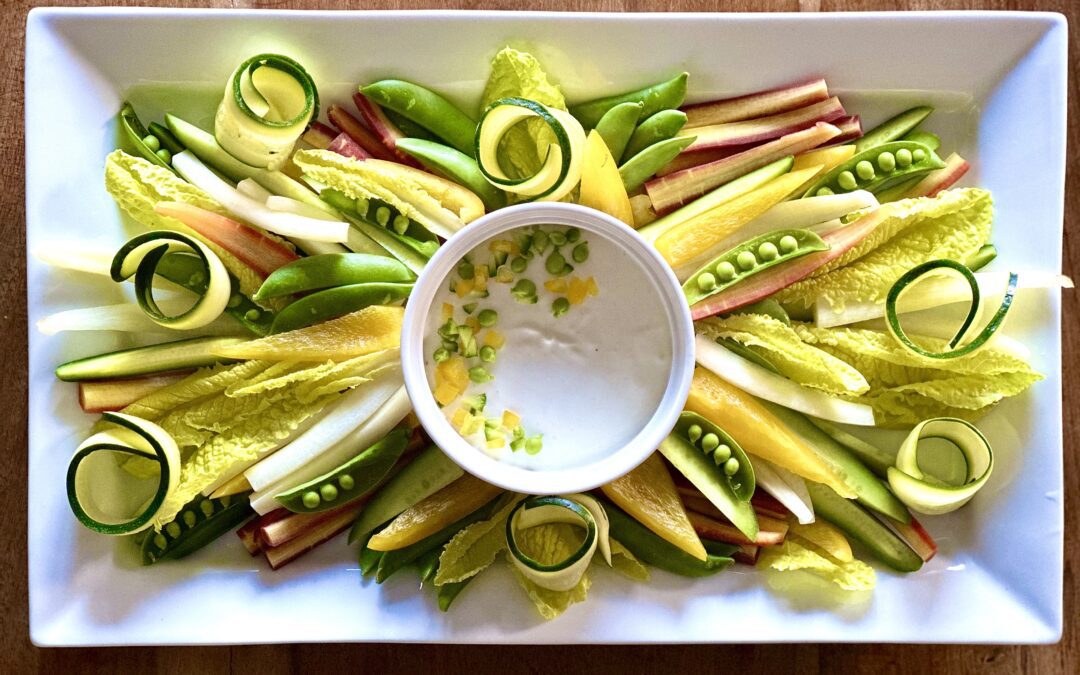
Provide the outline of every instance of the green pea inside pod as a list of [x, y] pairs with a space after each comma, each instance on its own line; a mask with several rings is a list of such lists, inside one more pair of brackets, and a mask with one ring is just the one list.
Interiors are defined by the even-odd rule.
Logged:
[[660, 444], [660, 452], [681, 473], [748, 538], [752, 540], [758, 535], [758, 522], [750, 500], [756, 488], [755, 474], [749, 459], [738, 443], [721, 428], [696, 413], [684, 412], [667, 438]]
[[775, 266], [813, 252], [826, 250], [830, 247], [813, 231], [802, 229], [784, 229], [765, 233], [747, 240], [722, 253], [691, 275], [683, 285], [684, 295], [691, 306], [734, 285], [751, 276]]

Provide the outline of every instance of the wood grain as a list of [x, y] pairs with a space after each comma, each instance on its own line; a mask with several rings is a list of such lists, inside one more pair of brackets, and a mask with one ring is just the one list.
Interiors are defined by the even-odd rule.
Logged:
[[[351, 645], [39, 650], [28, 643], [26, 570], [26, 305], [24, 265], [0, 266], [0, 305], [2, 309], [0, 365], [11, 398], [0, 425], [0, 476], [5, 488], [4, 511], [0, 526], [0, 673], [182, 673], [275, 675], [308, 672], [424, 673], [549, 672], [697, 673], [736, 670], [745, 674], [781, 672], [816, 673], [1072, 673], [1080, 672], [1080, 622], [1076, 621], [1080, 543], [1076, 497], [1080, 489], [1076, 452], [1080, 446], [1080, 428], [1067, 414], [1065, 436], [1066, 506], [1065, 633], [1060, 645], [1043, 647], [862, 645], [579, 647], [502, 647]], [[364, 3], [339, 0], [242, 2], [82, 2], [64, 4], [150, 4], [244, 8], [401, 9], [447, 8], [594, 11], [796, 11], [984, 9], [1057, 11], [1068, 15], [1074, 31], [1070, 41], [1069, 140], [1064, 271], [1075, 279], [1080, 273], [1080, 184], [1080, 92], [1074, 71], [1080, 64], [1080, 49], [1075, 33], [1080, 28], [1080, 3], [1075, 0], [1026, 1], [876, 0], [542, 0], [370, 0]], [[31, 3], [7, 0], [0, 2], [0, 34], [4, 35], [2, 52], [0, 128], [5, 130], [0, 148], [0, 237], [16, 261], [22, 259], [24, 236], [22, 112], [24, 24]], [[1076, 292], [1066, 294], [1063, 303], [1065, 411], [1080, 409], [1080, 357], [1078, 352], [1080, 301]]]

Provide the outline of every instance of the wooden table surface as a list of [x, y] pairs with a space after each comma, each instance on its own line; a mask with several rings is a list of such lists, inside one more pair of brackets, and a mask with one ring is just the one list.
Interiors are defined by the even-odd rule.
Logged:
[[[2, 54], [0, 128], [8, 129], [0, 145], [0, 236], [17, 264], [0, 267], [1, 332], [0, 371], [12, 397], [0, 424], [0, 483], [7, 489], [0, 521], [0, 673], [249, 673], [263, 675], [303, 672], [426, 673], [543, 672], [721, 672], [730, 668], [746, 675], [759, 672], [838, 673], [1063, 673], [1080, 673], [1080, 621], [1076, 621], [1080, 548], [1077, 505], [1080, 477], [1076, 454], [1080, 444], [1080, 426], [1068, 414], [1065, 435], [1066, 502], [1065, 633], [1060, 645], [1046, 647], [846, 645], [591, 647], [488, 647], [409, 645], [334, 645], [40, 650], [29, 644], [26, 569], [26, 297], [25, 292], [22, 116], [24, 21], [31, 3], [20, 0], [0, 1], [0, 34], [4, 35]], [[1069, 137], [1064, 272], [1076, 279], [1080, 260], [1080, 91], [1075, 72], [1080, 63], [1080, 0], [989, 0], [672, 0], [415, 0], [230, 1], [182, 2], [72, 2], [60, 4], [149, 4], [257, 8], [385, 9], [463, 8], [592, 11], [795, 11], [976, 9], [1053, 11], [1067, 14], [1073, 28], [1070, 41]], [[1075, 411], [1080, 405], [1080, 358], [1078, 354], [1078, 293], [1070, 292], [1064, 298], [1064, 409]]]

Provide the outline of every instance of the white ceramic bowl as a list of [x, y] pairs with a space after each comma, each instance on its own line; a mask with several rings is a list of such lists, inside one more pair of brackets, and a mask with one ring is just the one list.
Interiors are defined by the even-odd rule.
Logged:
[[[407, 304], [401, 341], [401, 358], [405, 384], [417, 416], [435, 443], [466, 471], [486, 481], [509, 490], [534, 494], [555, 494], [589, 490], [622, 476], [647, 458], [671, 430], [686, 401], [694, 367], [692, 318], [676, 278], [659, 254], [632, 229], [608, 215], [586, 207], [560, 203], [532, 203], [505, 208], [477, 219], [442, 246], [421, 274]], [[628, 265], [634, 266], [657, 289], [661, 303], [655, 303], [657, 324], [667, 325], [671, 343], [671, 364], [663, 394], [653, 414], [646, 419], [627, 419], [616, 422], [633, 434], [629, 441], [586, 463], [555, 469], [533, 469], [516, 466], [486, 454], [469, 443], [451, 425], [433, 397], [425, 364], [424, 336], [436, 327], [427, 325], [438, 290], [466, 254], [496, 235], [530, 225], [575, 226], [587, 234], [602, 237], [623, 250]], [[651, 311], [646, 302], [634, 304], [632, 298], [619, 299], [620, 288], [605, 284], [600, 301], [635, 307], [636, 311]], [[606, 396], [618, 398], [624, 394], [621, 382], [610, 380]], [[582, 420], [582, 410], [567, 409], [562, 418]]]

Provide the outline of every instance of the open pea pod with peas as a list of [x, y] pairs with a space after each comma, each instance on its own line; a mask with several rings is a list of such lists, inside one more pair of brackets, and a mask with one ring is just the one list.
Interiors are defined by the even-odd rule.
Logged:
[[173, 155], [184, 150], [184, 146], [163, 126], [152, 123], [149, 130], [142, 124], [130, 102], [124, 102], [119, 113], [119, 121], [122, 133], [131, 145], [141, 157], [159, 166], [172, 170], [171, 161]]
[[906, 181], [946, 166], [944, 161], [932, 150], [921, 143], [901, 140], [878, 145], [860, 152], [823, 175], [804, 192], [803, 197], [831, 195], [863, 190], [877, 194]]
[[756, 488], [755, 474], [749, 459], [738, 443], [721, 428], [696, 413], [683, 412], [670, 435], [660, 444], [660, 452], [696, 487], [744, 534], [753, 541], [759, 530], [756, 514], [749, 502]]

